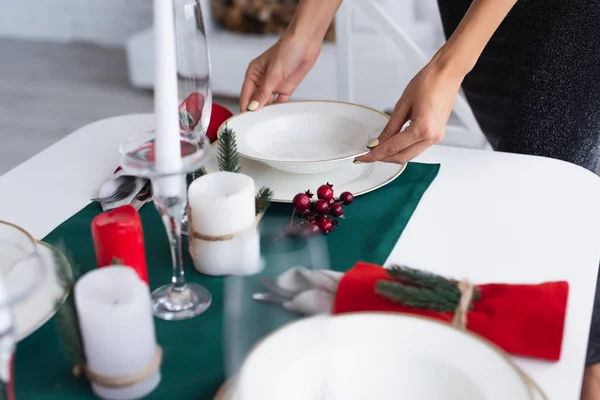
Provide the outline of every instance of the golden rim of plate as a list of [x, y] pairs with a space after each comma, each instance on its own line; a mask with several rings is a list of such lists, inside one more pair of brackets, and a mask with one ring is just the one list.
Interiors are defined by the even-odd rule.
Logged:
[[34, 245], [37, 244], [38, 241], [34, 238], [32, 234], [23, 228], [22, 227], [10, 222], [2, 220], [0, 220], [0, 224], [10, 226], [20, 231], [26, 235], [31, 241]]
[[[485, 345], [507, 362], [507, 363], [518, 375], [527, 389], [529, 396], [531, 400], [536, 400], [535, 391], [544, 400], [548, 400], [547, 396], [536, 382], [517, 366], [515, 362], [511, 360], [507, 353], [494, 343], [487, 339], [471, 331], [460, 329], [446, 322], [434, 318], [406, 313], [401, 312], [383, 311], [371, 312], [373, 311], [365, 311], [363, 312], [350, 312], [342, 314], [338, 314], [328, 315], [331, 317], [339, 318], [347, 316], [358, 315], [388, 315], [408, 317], [409, 318], [429, 321], [460, 332], [469, 336]], [[267, 340], [288, 326], [301, 320], [296, 320], [284, 324], [266, 335], [254, 344], [247, 353], [246, 359], [260, 346]], [[231, 385], [230, 381], [226, 380], [222, 385], [213, 400], [233, 400], [225, 396], [231, 396], [228, 390]]]

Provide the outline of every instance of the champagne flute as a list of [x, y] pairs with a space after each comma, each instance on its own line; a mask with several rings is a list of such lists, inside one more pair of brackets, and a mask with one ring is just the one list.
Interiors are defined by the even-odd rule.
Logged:
[[[200, 0], [174, 0], [174, 20], [178, 94], [180, 104], [179, 111], [181, 135], [186, 136], [191, 140], [204, 136], [209, 126], [211, 114], [212, 104], [210, 57], [201, 4]], [[202, 168], [189, 174], [189, 182], [198, 177], [204, 174]], [[182, 222], [182, 234], [187, 234], [187, 211], [184, 210], [184, 214]]]
[[[211, 294], [207, 289], [197, 283], [186, 283], [183, 262], [182, 235], [182, 221], [184, 212], [187, 206], [187, 194], [186, 175], [200, 168], [210, 154], [210, 143], [207, 137], [203, 135], [198, 138], [191, 138], [182, 133], [180, 139], [182, 166], [180, 170], [165, 174], [157, 170], [154, 156], [155, 132], [145, 132], [130, 139], [120, 146], [121, 165], [126, 172], [133, 176], [149, 178], [153, 184], [154, 202], [164, 224], [170, 249], [172, 261], [172, 272], [171, 283], [160, 287], [152, 292], [152, 301], [155, 316], [167, 320], [180, 320], [192, 318], [204, 312], [211, 305]], [[163, 192], [161, 183], [166, 181], [177, 186], [175, 191]]]

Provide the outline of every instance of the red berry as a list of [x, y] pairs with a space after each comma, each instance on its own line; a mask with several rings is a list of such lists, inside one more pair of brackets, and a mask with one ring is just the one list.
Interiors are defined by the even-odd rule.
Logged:
[[321, 199], [316, 202], [314, 206], [315, 211], [320, 214], [325, 215], [329, 212], [329, 208], [330, 208], [328, 200]]
[[302, 212], [306, 211], [309, 207], [311, 202], [309, 196], [305, 193], [299, 193], [294, 196], [293, 200], [293, 204], [297, 211]]
[[306, 224], [302, 229], [302, 235], [305, 236], [313, 236], [317, 234], [321, 231], [320, 227], [316, 224]]
[[335, 217], [339, 217], [343, 216], [344, 212], [343, 206], [341, 204], [337, 203], [336, 203], [331, 206], [329, 211], [330, 215], [331, 215]]
[[336, 202], [335, 198], [332, 197], [329, 201], [330, 205], [332, 205]]
[[334, 192], [332, 188], [334, 186], [327, 183], [326, 185], [322, 185], [318, 188], [317, 193], [317, 197], [320, 199], [326, 200], [328, 201], [334, 197]]
[[333, 230], [334, 226], [333, 222], [327, 217], [323, 217], [318, 223], [318, 226], [323, 233], [326, 234], [330, 233]]
[[353, 196], [350, 192], [343, 192], [340, 196], [340, 201], [345, 205], [350, 205], [353, 201], [354, 197]]

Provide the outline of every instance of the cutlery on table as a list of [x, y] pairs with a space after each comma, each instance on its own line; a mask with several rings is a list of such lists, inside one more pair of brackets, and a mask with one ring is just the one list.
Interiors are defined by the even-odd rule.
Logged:
[[116, 189], [113, 193], [107, 196], [104, 196], [91, 199], [92, 201], [103, 202], [114, 202], [122, 200], [131, 195], [136, 188], [136, 179], [133, 177], [126, 177], [129, 179], [124, 179], [123, 181]]

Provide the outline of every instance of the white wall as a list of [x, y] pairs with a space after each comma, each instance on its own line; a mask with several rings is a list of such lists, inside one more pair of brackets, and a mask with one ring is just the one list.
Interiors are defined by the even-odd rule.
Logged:
[[152, 24], [152, 0], [0, 0], [0, 36], [47, 40], [52, 41], [85, 41], [108, 46], [123, 46], [127, 38], [133, 34], [148, 27]]

